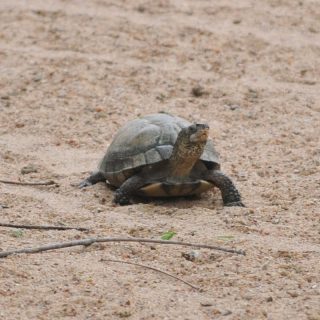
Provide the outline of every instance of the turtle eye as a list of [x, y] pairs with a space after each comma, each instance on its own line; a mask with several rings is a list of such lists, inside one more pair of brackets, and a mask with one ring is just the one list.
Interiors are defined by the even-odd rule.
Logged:
[[189, 127], [189, 132], [193, 134], [194, 133], [197, 131], [196, 125], [193, 125]]

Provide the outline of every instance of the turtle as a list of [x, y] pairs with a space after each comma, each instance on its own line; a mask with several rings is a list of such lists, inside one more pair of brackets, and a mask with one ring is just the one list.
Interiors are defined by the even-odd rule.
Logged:
[[209, 137], [209, 126], [204, 123], [192, 123], [180, 117], [166, 113], [158, 113], [131, 120], [118, 131], [104, 156], [98, 165], [98, 169], [79, 184], [80, 188], [90, 186], [100, 182], [105, 182], [116, 188], [113, 201], [117, 204], [124, 205], [131, 204], [131, 196], [156, 197], [172, 197], [197, 195], [215, 187], [220, 189], [224, 206], [244, 206], [240, 194], [231, 179], [220, 170], [220, 162], [219, 155], [214, 146], [213, 142]]

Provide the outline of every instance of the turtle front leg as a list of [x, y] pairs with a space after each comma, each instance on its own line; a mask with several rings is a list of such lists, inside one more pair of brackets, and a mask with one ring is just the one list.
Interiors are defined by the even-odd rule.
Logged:
[[145, 185], [145, 180], [141, 177], [139, 175], [135, 175], [126, 180], [115, 192], [113, 202], [117, 204], [124, 205], [129, 205], [131, 204], [130, 199], [132, 195], [144, 185]]
[[244, 205], [241, 200], [241, 196], [239, 192], [230, 178], [219, 170], [213, 170], [208, 172], [207, 176], [205, 178], [206, 180], [211, 182], [217, 187], [220, 189], [224, 205], [227, 206], [239, 206], [244, 207]]
[[90, 186], [95, 184], [99, 182], [105, 182], [106, 180], [106, 179], [104, 175], [101, 171], [94, 171], [89, 177], [85, 179], [79, 184], [79, 188], [82, 188]]

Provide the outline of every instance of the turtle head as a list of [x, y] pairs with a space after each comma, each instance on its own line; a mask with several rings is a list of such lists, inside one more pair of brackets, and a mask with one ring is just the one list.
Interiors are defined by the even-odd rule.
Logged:
[[209, 126], [206, 124], [193, 124], [183, 129], [179, 133], [177, 141], [178, 140], [179, 140], [185, 144], [190, 146], [197, 145], [204, 143], [207, 141], [209, 133]]
[[183, 177], [188, 176], [196, 162], [198, 161], [201, 156], [203, 152], [208, 138], [209, 130], [208, 125], [204, 124], [193, 124], [189, 126], [181, 129], [179, 133], [173, 149], [172, 154], [169, 160], [170, 165], [171, 169], [170, 175]]
[[199, 158], [203, 152], [206, 143], [208, 138], [209, 132], [209, 126], [205, 124], [193, 124], [184, 128], [179, 132], [176, 143], [176, 150], [180, 156], [189, 158], [190, 157], [195, 157]]

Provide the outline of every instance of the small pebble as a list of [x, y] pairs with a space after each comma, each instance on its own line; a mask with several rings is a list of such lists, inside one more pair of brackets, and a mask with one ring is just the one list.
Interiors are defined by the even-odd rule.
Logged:
[[34, 82], [40, 82], [42, 80], [42, 76], [39, 74], [37, 75], [35, 75], [33, 79]]
[[227, 316], [233, 313], [229, 310], [227, 310], [223, 312], [222, 315], [223, 316]]
[[143, 5], [139, 5], [136, 9], [138, 12], [143, 13], [144, 13], [146, 9]]
[[31, 164], [29, 165], [28, 165], [22, 168], [20, 172], [22, 173], [20, 174], [25, 174], [34, 173], [38, 172], [38, 170], [36, 166]]
[[194, 251], [192, 251], [188, 253], [183, 253], [180, 255], [186, 259], [186, 260], [194, 262], [192, 261], [194, 261], [200, 257], [200, 252], [198, 251], [192, 250]]
[[233, 22], [233, 24], [239, 24], [243, 21], [240, 19], [234, 19]]
[[192, 91], [193, 96], [198, 97], [202, 96], [207, 93], [203, 87], [199, 85], [200, 86], [197, 86], [193, 87], [191, 93]]
[[231, 105], [229, 106], [230, 110], [232, 110], [233, 111], [240, 108], [238, 105]]
[[298, 293], [295, 291], [289, 291], [287, 292], [291, 297], [295, 298], [298, 297]]
[[273, 225], [274, 224], [279, 224], [280, 220], [279, 218], [276, 218], [271, 221]]

